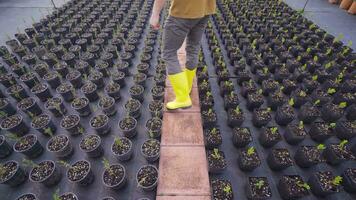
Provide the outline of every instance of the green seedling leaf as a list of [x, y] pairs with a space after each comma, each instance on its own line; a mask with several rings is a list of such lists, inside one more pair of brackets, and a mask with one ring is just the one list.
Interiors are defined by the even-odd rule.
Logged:
[[216, 159], [220, 159], [221, 156], [218, 149], [216, 148], [214, 148], [213, 151], [212, 157]]
[[309, 184], [301, 182], [302, 181], [298, 181], [297, 184], [298, 186], [307, 189], [305, 190], [310, 190], [311, 188]]
[[313, 59], [314, 62], [318, 62], [319, 59], [318, 56], [314, 56]]
[[319, 144], [318, 146], [317, 144], [317, 149], [320, 150], [324, 150], [326, 148], [324, 144]]
[[39, 166], [31, 160], [30, 160], [23, 158], [22, 162], [22, 166], [23, 164], [24, 166], [33, 168]]
[[65, 161], [61, 160], [58, 160], [57, 163], [62, 166], [66, 168], [70, 168], [70, 164]]
[[56, 189], [56, 190], [53, 194], [52, 196], [53, 200], [61, 200], [59, 193], [59, 189]]
[[230, 185], [226, 185], [223, 189], [223, 191], [227, 194], [231, 194], [232, 193], [232, 189]]
[[343, 178], [341, 176], [337, 176], [332, 180], [332, 184], [336, 186], [339, 186], [342, 182]]
[[304, 122], [302, 121], [300, 121], [298, 126], [300, 129], [304, 128]]
[[314, 104], [315, 105], [319, 105], [320, 104], [320, 100], [319, 99], [315, 101]]
[[339, 104], [339, 108], [343, 109], [343, 108], [347, 107], [347, 102], [342, 102]]
[[336, 89], [334, 88], [329, 88], [327, 91], [327, 93], [331, 95], [335, 93], [336, 91]]
[[249, 147], [247, 151], [247, 155], [251, 156], [252, 155], [255, 153], [255, 148], [253, 147]]
[[264, 180], [259, 180], [256, 184], [255, 182], [255, 186], [259, 189], [261, 189], [264, 185], [265, 184]]
[[336, 127], [336, 123], [330, 123], [329, 126], [330, 128], [334, 129]]
[[278, 130], [278, 128], [276, 127], [271, 127], [270, 130], [272, 134], [276, 134]]
[[294, 106], [295, 103], [293, 98], [292, 98], [290, 99], [289, 99], [288, 103], [290, 106]]
[[343, 140], [338, 144], [340, 145], [338, 145], [340, 149], [344, 149], [345, 148], [347, 143], [348, 143], [348, 140]]
[[313, 75], [312, 78], [313, 81], [317, 81], [318, 77], [318, 75]]

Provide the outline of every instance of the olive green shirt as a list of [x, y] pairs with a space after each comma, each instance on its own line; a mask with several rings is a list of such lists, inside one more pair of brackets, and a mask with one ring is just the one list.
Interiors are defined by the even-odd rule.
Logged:
[[170, 14], [171, 16], [181, 18], [185, 18], [192, 19], [201, 18], [207, 15], [210, 15], [215, 13], [216, 5], [216, 0], [173, 0], [171, 1]]

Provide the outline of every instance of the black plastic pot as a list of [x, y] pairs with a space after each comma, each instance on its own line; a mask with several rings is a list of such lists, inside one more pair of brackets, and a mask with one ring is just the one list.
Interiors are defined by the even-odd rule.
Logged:
[[26, 200], [28, 199], [33, 200], [38, 200], [38, 199], [36, 195], [32, 193], [25, 193], [27, 194], [23, 194], [16, 198], [16, 200]]
[[[137, 129], [136, 131], [137, 124], [137, 120], [133, 117], [125, 117], [124, 119], [120, 121], [119, 122], [119, 128], [125, 137], [130, 138], [132, 138], [136, 136], [137, 134]], [[124, 127], [122, 127], [123, 120], [125, 120], [126, 118], [132, 120], [133, 122], [133, 127], [132, 127], [129, 129], [124, 129]]]
[[34, 91], [36, 90], [36, 86], [38, 85], [39, 87], [39, 84], [36, 85], [32, 88], [31, 87], [31, 92], [35, 94], [42, 102], [46, 102], [48, 99], [52, 97], [52, 95], [47, 84], [46, 83], [42, 83], [44, 84], [41, 84], [43, 88], [39, 91]]
[[286, 129], [284, 133], [284, 137], [286, 141], [290, 144], [294, 145], [299, 143], [303, 141], [307, 134], [307, 133], [304, 127], [300, 127], [297, 125], [293, 124], [289, 124], [286, 128]]
[[[136, 178], [137, 183], [138, 187], [144, 191], [149, 192], [147, 191], [152, 191], [157, 187], [158, 181], [158, 170], [155, 166], [151, 165], [145, 165], [143, 166], [137, 171]], [[142, 171], [146, 168], [150, 168], [154, 170], [155, 172], [156, 177], [156, 181], [150, 185], [148, 186], [144, 186], [138, 181], [138, 177]]]
[[[126, 171], [124, 166], [120, 164], [114, 164], [110, 166], [110, 169], [105, 169], [102, 176], [102, 181], [105, 186], [113, 190], [118, 190], [124, 187], [127, 181], [127, 176]], [[123, 173], [122, 179], [115, 184], [110, 184], [105, 181], [104, 176], [107, 175], [111, 175], [109, 171], [108, 173], [108, 170], [114, 170], [111, 168], [120, 168], [122, 169], [124, 174]], [[110, 197], [106, 197], [103, 199], [107, 199], [110, 200], [114, 198]]]
[[[68, 83], [64, 83], [62, 84], [58, 87], [56, 88], [56, 92], [61, 95], [66, 102], [71, 102], [74, 98], [75, 94], [74, 92], [74, 88], [72, 84]], [[67, 89], [63, 90], [62, 90], [62, 87]]]
[[299, 184], [303, 184], [304, 182], [302, 178], [298, 175], [284, 175], [279, 181], [278, 186], [278, 190], [282, 198], [282, 199], [286, 200], [293, 199], [299, 199], [309, 195], [309, 191], [305, 188], [301, 186], [297, 185]]
[[[83, 126], [80, 123], [80, 117], [81, 116], [73, 114], [75, 115], [68, 115], [63, 118], [60, 123], [61, 128], [64, 129], [73, 136], [79, 135], [85, 133], [81, 130], [84, 130]], [[68, 127], [64, 127], [63, 124], [64, 122], [67, 118], [71, 118], [77, 121], [74, 124]]]
[[151, 141], [159, 145], [160, 147], [160, 142], [158, 140], [154, 139], [149, 139], [145, 141], [141, 146], [141, 152], [144, 158], [150, 163], [152, 163], [158, 160], [160, 155], [160, 151], [156, 152], [158, 153], [154, 155], [146, 155], [148, 154], [144, 153], [143, 148], [145, 143], [150, 143]]
[[54, 136], [52, 135], [56, 133], [57, 128], [51, 119], [51, 116], [46, 114], [41, 114], [43, 115], [36, 116], [40, 118], [43, 117], [48, 117], [48, 121], [47, 122], [44, 126], [40, 127], [35, 127], [33, 122], [32, 120], [31, 127], [35, 129], [41, 133], [46, 136]]
[[[115, 99], [111, 97], [107, 96], [105, 96], [100, 99], [98, 103], [98, 107], [102, 109], [102, 110], [107, 116], [111, 116], [115, 115], [117, 111], [115, 103]], [[107, 101], [108, 105], [104, 104], [105, 101], [106, 103]]]
[[[36, 116], [40, 115], [44, 112], [42, 110], [37, 103], [36, 99], [32, 97], [28, 97], [20, 101], [17, 105], [18, 109], [22, 111], [27, 114], [30, 118], [32, 118]], [[21, 104], [27, 103], [25, 102], [31, 103], [25, 108], [21, 107]]]
[[[267, 158], [267, 162], [270, 168], [275, 171], [280, 171], [285, 169], [293, 165], [293, 162], [287, 149], [272, 149], [272, 150], [269, 154]], [[277, 153], [278, 151], [282, 151], [287, 152], [287, 153], [284, 158], [284, 159], [279, 160]]]
[[336, 124], [336, 126], [334, 132], [336, 132], [336, 136], [340, 139], [342, 140], [345, 139], [349, 140], [356, 136], [356, 132], [355, 128], [352, 127], [352, 123], [354, 123], [355, 122], [349, 121], [339, 120]]
[[[23, 119], [22, 115], [16, 114], [9, 117], [8, 117], [1, 121], [1, 125], [0, 127], [4, 130], [14, 134], [18, 136], [22, 136], [29, 132], [29, 128], [23, 120]], [[9, 120], [14, 120], [14, 119], [18, 120], [18, 123], [14, 125], [9, 127], [3, 125]]]
[[355, 168], [348, 168], [343, 172], [342, 177], [343, 178], [342, 185], [343, 185], [345, 190], [350, 193], [356, 193], [356, 187], [355, 172]]
[[6, 136], [0, 135], [0, 158], [2, 159], [8, 157], [13, 151], [13, 150], [9, 144], [7, 142], [5, 137]]
[[111, 150], [112, 152], [119, 161], [127, 161], [131, 159], [133, 155], [134, 150], [133, 149], [131, 140], [125, 137], [121, 137], [120, 140], [124, 140], [129, 145], [129, 149], [125, 152], [120, 153], [116, 153], [113, 149], [115, 144], [115, 140], [111, 147]]
[[[321, 155], [322, 155], [322, 151], [313, 146], [301, 146], [296, 152], [294, 157], [297, 165], [303, 168], [308, 168], [319, 163], [323, 161]], [[308, 154], [308, 152], [310, 152], [313, 154]]]
[[[63, 135], [58, 135], [51, 138], [47, 143], [46, 148], [48, 152], [52, 152], [56, 155], [55, 156], [62, 159], [63, 158], [67, 158], [74, 153], [74, 149], [72, 145], [68, 136], [61, 134]], [[57, 148], [59, 149], [53, 149], [48, 147], [50, 146], [55, 142], [53, 141], [57, 138], [64, 141], [64, 146]]]
[[250, 129], [247, 127], [236, 127], [233, 129], [232, 136], [232, 140], [234, 145], [238, 148], [242, 148], [247, 146], [252, 140], [251, 133], [250, 134]]
[[[104, 150], [101, 144], [101, 139], [98, 135], [92, 134], [91, 135], [87, 135], [81, 140], [80, 145], [81, 150], [85, 152], [86, 153], [88, 157], [93, 158], [97, 158], [103, 155], [104, 151]], [[82, 145], [86, 145], [92, 138], [94, 138], [98, 141], [96, 142], [98, 143], [94, 144], [89, 143], [90, 147], [92, 147], [92, 149], [83, 149]]]
[[[64, 105], [63, 100], [61, 97], [54, 97], [50, 99], [45, 103], [45, 108], [46, 108], [56, 117], [64, 117], [67, 112], [67, 110]], [[55, 101], [54, 103], [50, 103], [53, 101]]]
[[39, 173], [37, 171], [36, 173], [36, 168], [38, 168], [37, 166], [33, 168], [30, 172], [29, 177], [30, 180], [35, 183], [39, 183], [43, 184], [48, 187], [53, 186], [58, 184], [62, 177], [60, 170], [57, 167], [55, 162], [50, 160], [45, 160], [38, 164], [39, 166], [43, 163], [51, 163], [49, 164], [53, 167], [52, 168], [48, 175], [44, 178], [40, 180], [35, 180], [33, 176], [33, 174]]
[[17, 149], [16, 146], [19, 142], [19, 141], [16, 142], [13, 147], [15, 152], [24, 154], [25, 155], [30, 158], [36, 158], [40, 156], [43, 152], [44, 148], [43, 147], [40, 143], [36, 135], [32, 134], [30, 134], [23, 136], [20, 140], [29, 138], [33, 138], [34, 139], [34, 143], [25, 149]]
[[16, 112], [16, 110], [12, 105], [7, 98], [4, 98], [0, 99], [3, 103], [1, 107], [0, 108], [0, 119], [3, 118], [7, 117], [8, 116], [14, 115]]
[[[324, 172], [318, 172], [311, 175], [308, 181], [309, 185], [310, 183], [311, 190], [313, 193], [315, 195], [319, 197], [325, 197], [338, 192], [340, 191], [340, 187], [339, 186], [335, 186], [331, 188], [324, 188], [320, 181], [321, 181], [319, 175], [321, 174], [325, 174], [328, 176], [332, 176], [332, 174], [330, 171], [326, 171]], [[322, 180], [329, 181], [330, 181], [330, 184], [332, 184], [331, 182], [333, 178], [334, 177], [327, 177], [330, 179], [324, 179]]]
[[[90, 101], [85, 97], [81, 97], [74, 99], [72, 102], [71, 107], [78, 112], [78, 113], [81, 117], [85, 117], [90, 115], [92, 112], [90, 106]], [[86, 105], [79, 106], [81, 107], [76, 107], [74, 104], [76, 100], [76, 99], [81, 100], [83, 100], [85, 104]]]
[[[91, 165], [89, 161], [83, 160], [81, 160], [76, 162], [68, 169], [67, 174], [68, 180], [73, 183], [78, 184], [80, 186], [87, 186], [91, 184], [94, 180], [94, 175], [91, 169]], [[69, 179], [69, 177], [70, 169], [75, 165], [79, 164], [82, 163], [86, 163], [84, 164], [89, 165], [89, 167], [88, 171], [85, 172], [81, 178], [77, 180], [73, 180]]]
[[13, 174], [6, 179], [1, 181], [0, 184], [4, 184], [8, 185], [12, 187], [15, 187], [23, 183], [27, 180], [27, 176], [26, 172], [25, 172], [17, 161], [11, 160], [4, 163], [3, 166], [7, 166], [7, 165], [11, 166], [15, 166], [16, 167]]

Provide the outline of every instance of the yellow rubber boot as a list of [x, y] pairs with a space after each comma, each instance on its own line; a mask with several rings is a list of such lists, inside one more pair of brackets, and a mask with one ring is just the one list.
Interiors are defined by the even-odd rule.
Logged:
[[187, 78], [188, 86], [189, 90], [189, 94], [191, 93], [193, 85], [193, 81], [196, 74], [196, 69], [197, 71], [196, 67], [194, 70], [185, 69], [185, 71]]
[[185, 72], [180, 72], [180, 73], [172, 75], [168, 75], [171, 84], [176, 97], [174, 101], [168, 102], [165, 107], [169, 110], [173, 110], [181, 108], [183, 109], [185, 108], [189, 108], [193, 105], [192, 104], [189, 94], [189, 89], [188, 84], [187, 77]]

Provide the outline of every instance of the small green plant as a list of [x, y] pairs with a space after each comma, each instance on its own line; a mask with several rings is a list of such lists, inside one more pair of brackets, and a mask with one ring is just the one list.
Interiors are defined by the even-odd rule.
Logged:
[[312, 78], [313, 81], [317, 81], [318, 77], [318, 75], [313, 75]]
[[255, 153], [255, 148], [253, 147], [249, 147], [247, 150], [247, 155], [251, 156], [252, 155]]
[[214, 159], [220, 159], [221, 157], [221, 156], [218, 149], [216, 148], [214, 148], [213, 151], [213, 153], [211, 154]]
[[339, 186], [342, 182], [343, 178], [341, 176], [337, 176], [332, 180], [332, 184], [336, 186]]
[[49, 127], [48, 127], [44, 129], [44, 133], [50, 136], [51, 137], [53, 137], [53, 132], [51, 128]]
[[292, 99], [289, 99], [288, 103], [290, 106], [294, 106], [295, 102], [294, 103], [294, 98], [290, 98]]
[[116, 137], [114, 141], [115, 145], [119, 147], [123, 147], [124, 144], [123, 143], [121, 138], [117, 137]]
[[7, 117], [8, 114], [6, 112], [2, 111], [0, 111], [0, 118], [4, 118]]
[[343, 109], [343, 108], [347, 107], [347, 102], [342, 102], [339, 104], [339, 108]]
[[104, 165], [104, 169], [112, 176], [116, 175], [115, 174], [113, 170], [111, 169], [109, 160], [108, 159], [104, 157], [102, 161], [103, 165]]
[[232, 193], [232, 189], [230, 185], [226, 185], [223, 189], [223, 191], [227, 194], [231, 194]]
[[278, 128], [276, 127], [271, 127], [270, 130], [272, 134], [276, 134], [278, 130]]
[[263, 91], [264, 90], [260, 89], [256, 92], [261, 95], [263, 92]]
[[300, 181], [297, 181], [297, 186], [301, 187], [307, 190], [310, 190], [311, 188], [309, 184], [304, 182], [304, 183]]
[[305, 128], [304, 127], [304, 122], [302, 121], [300, 121], [298, 127], [301, 129]]
[[81, 126], [77, 128], [79, 133], [82, 134], [86, 133], [85, 132], [85, 129]]
[[316, 106], [320, 104], [320, 100], [319, 99], [315, 101], [314, 104]]
[[266, 74], [269, 72], [268, 68], [266, 67], [263, 68], [263, 73]]
[[214, 135], [216, 135], [218, 132], [217, 128], [213, 127], [215, 128], [211, 129], [210, 133]]
[[55, 200], [61, 200], [59, 193], [59, 189], [56, 189], [52, 196], [52, 199]]
[[299, 96], [302, 97], [306, 97], [306, 92], [302, 90], [299, 92]]
[[314, 62], [318, 62], [319, 59], [318, 56], [314, 56], [313, 59]]
[[9, 133], [5, 135], [5, 137], [12, 141], [15, 141], [16, 142], [20, 140], [20, 139], [21, 138], [16, 135], [12, 133]]
[[72, 166], [70, 164], [65, 161], [61, 160], [58, 160], [57, 163], [62, 166], [66, 168], [70, 168]]
[[338, 146], [340, 149], [344, 149], [345, 148], [347, 143], [348, 143], [348, 140], [342, 140], [338, 145]]
[[238, 105], [234, 110], [235, 113], [240, 114], [241, 112], [240, 108], [239, 107]]
[[271, 112], [271, 108], [269, 107], [268, 106], [266, 110], [268, 111], [266, 112]]
[[343, 34], [339, 34], [334, 40], [333, 42], [336, 43], [334, 42], [338, 42], [344, 38], [344, 35]]
[[0, 177], [3, 177], [7, 172], [6, 167], [4, 165], [0, 164]]
[[264, 180], [259, 180], [256, 184], [255, 182], [255, 186], [259, 189], [260, 189], [264, 186], [265, 182]]
[[326, 148], [324, 144], [318, 144], [317, 147], [318, 150], [325, 150]]
[[23, 164], [24, 166], [33, 168], [38, 167], [38, 164], [35, 163], [31, 160], [30, 160], [23, 158], [22, 162], [22, 166]]
[[329, 126], [329, 128], [334, 129], [336, 127], [336, 123], [330, 123]]
[[336, 89], [334, 88], [328, 88], [327, 93], [331, 95], [335, 93], [336, 91]]

